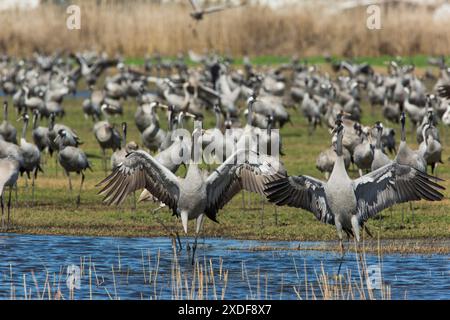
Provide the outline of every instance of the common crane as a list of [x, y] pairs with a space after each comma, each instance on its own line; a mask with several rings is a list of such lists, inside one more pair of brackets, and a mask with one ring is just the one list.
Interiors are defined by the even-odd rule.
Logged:
[[69, 190], [72, 191], [72, 184], [70, 174], [70, 172], [76, 172], [77, 174], [81, 174], [81, 180], [79, 192], [76, 201], [77, 208], [80, 204], [81, 200], [81, 192], [85, 177], [84, 171], [89, 168], [92, 172], [91, 166], [89, 162], [85, 153], [80, 149], [76, 147], [70, 146], [66, 146], [63, 142], [67, 134], [66, 130], [60, 129], [58, 132], [58, 136], [55, 142], [59, 144], [58, 160], [60, 164], [63, 168], [68, 178], [69, 182]]
[[3, 106], [3, 120], [1, 124], [0, 125], [0, 136], [2, 136], [3, 137], [5, 141], [17, 144], [17, 131], [15, 127], [8, 121], [8, 105], [7, 101], [4, 101]]
[[408, 165], [402, 165], [394, 162], [352, 181], [348, 175], [344, 165], [342, 141], [344, 127], [339, 119], [333, 132], [337, 135], [336, 152], [338, 156], [329, 180], [324, 182], [308, 176], [288, 176], [266, 183], [265, 192], [269, 200], [279, 206], [284, 205], [305, 209], [313, 213], [319, 221], [330, 224], [335, 225], [342, 253], [341, 262], [339, 266], [339, 273], [344, 255], [343, 236], [344, 232], [348, 237], [354, 236], [359, 243], [360, 239], [360, 231], [367, 220], [386, 208], [398, 203], [423, 199], [431, 201], [441, 201], [444, 195], [438, 191], [446, 189], [435, 181], [443, 181], [436, 177], [431, 176]]
[[4, 191], [5, 187], [9, 187], [9, 195], [7, 205], [7, 224], [9, 227], [10, 217], [11, 199], [11, 195], [12, 187], [16, 184], [19, 174], [20, 163], [12, 156], [8, 156], [0, 159], [0, 202], [2, 213], [1, 221], [2, 229], [5, 228], [4, 209]]
[[[136, 151], [129, 154], [124, 162], [110, 175], [97, 185], [102, 187], [99, 193], [105, 196], [103, 201], [109, 204], [120, 204], [129, 193], [139, 189], [146, 188], [159, 200], [166, 204], [172, 211], [174, 215], [181, 217], [184, 233], [188, 232], [188, 220], [196, 219], [196, 231], [192, 259], [193, 264], [198, 235], [201, 229], [205, 215], [213, 221], [217, 221], [217, 212], [238, 192], [243, 189], [263, 194], [264, 179], [279, 176], [277, 163], [272, 159], [266, 156], [252, 157], [245, 157], [253, 153], [243, 150], [238, 151], [231, 156], [221, 165], [209, 175], [198, 167], [201, 130], [197, 125], [192, 134], [191, 157], [185, 178], [178, 177], [147, 153], [143, 151]], [[247, 162], [238, 161], [247, 158]]]

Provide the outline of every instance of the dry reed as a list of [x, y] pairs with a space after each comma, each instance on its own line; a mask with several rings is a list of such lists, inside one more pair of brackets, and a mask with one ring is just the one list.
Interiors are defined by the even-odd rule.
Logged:
[[[349, 268], [341, 275], [329, 274], [325, 269], [323, 263], [313, 268], [314, 277], [309, 278], [305, 259], [303, 275], [299, 270], [293, 257], [293, 270], [299, 284], [284, 285], [284, 274], [281, 274], [281, 282], [276, 285], [279, 289], [268, 293], [268, 281], [274, 281], [273, 276], [258, 269], [250, 272], [243, 260], [240, 279], [234, 279], [234, 285], [239, 285], [247, 288], [247, 299], [251, 300], [256, 299], [283, 299], [284, 295], [288, 289], [292, 289], [298, 299], [314, 300], [321, 299], [328, 300], [391, 299], [391, 290], [389, 285], [382, 283], [381, 287], [375, 291], [365, 284], [368, 277], [365, 251], [363, 244], [361, 253], [356, 256], [358, 268], [358, 273], [354, 276]], [[219, 300], [227, 299], [227, 289], [229, 285], [229, 271], [223, 268], [223, 259], [219, 257], [218, 264], [216, 260], [198, 257], [191, 269], [181, 262], [176, 250], [172, 251], [171, 264], [169, 274], [161, 273], [160, 264], [161, 254], [159, 250], [155, 253], [155, 265], [151, 264], [151, 252], [147, 251], [147, 266], [142, 255], [142, 271], [143, 287], [137, 285], [135, 289], [142, 299], [203, 300]], [[80, 290], [88, 292], [87, 296], [73, 287], [68, 291], [68, 295], [64, 295], [65, 290], [61, 287], [61, 281], [66, 282], [63, 275], [64, 269], [60, 268], [59, 274], [50, 274], [46, 269], [44, 284], [40, 283], [31, 269], [31, 283], [25, 272], [22, 276], [22, 282], [14, 282], [12, 266], [9, 266], [10, 300], [22, 299], [27, 300], [35, 299], [40, 300], [79, 299], [81, 294], [86, 299], [96, 299], [101, 298], [98, 289], [104, 290], [104, 298], [112, 300], [121, 300], [119, 285], [128, 284], [129, 270], [122, 272], [113, 263], [109, 271], [105, 270], [100, 283], [95, 266], [90, 257], [86, 260], [83, 256], [80, 260], [80, 281], [85, 284]], [[15, 292], [23, 288], [23, 297], [18, 296]], [[170, 291], [170, 296], [162, 295], [163, 291]], [[379, 266], [381, 271], [383, 265], [379, 259]], [[95, 288], [98, 294], [92, 293]], [[83, 272], [85, 267], [89, 272]], [[109, 279], [106, 284], [105, 278]], [[146, 292], [147, 287], [150, 291]]]
[[275, 10], [260, 6], [248, 6], [214, 14], [197, 23], [188, 14], [190, 9], [187, 5], [171, 4], [157, 5], [149, 1], [74, 1], [81, 7], [81, 30], [67, 30], [65, 7], [46, 3], [35, 10], [0, 12], [1, 25], [0, 32], [0, 51], [18, 55], [29, 55], [34, 51], [53, 52], [57, 50], [71, 51], [89, 49], [107, 52], [112, 55], [121, 54], [130, 57], [140, 57], [157, 51], [166, 55], [174, 55], [191, 49], [200, 53], [207, 50], [236, 55], [291, 55], [310, 56], [328, 54], [343, 56], [376, 56], [381, 55], [450, 54], [450, 22], [433, 22], [431, 12], [419, 8], [413, 9], [400, 6], [383, 10], [381, 17], [381, 30], [369, 30], [366, 26], [367, 15], [365, 8], [332, 15], [326, 12], [325, 7], [289, 7]]

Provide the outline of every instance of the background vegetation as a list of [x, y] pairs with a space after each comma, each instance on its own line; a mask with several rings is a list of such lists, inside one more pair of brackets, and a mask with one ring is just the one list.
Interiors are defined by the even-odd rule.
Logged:
[[432, 20], [432, 12], [424, 8], [401, 5], [383, 8], [381, 15], [381, 30], [369, 30], [366, 26], [367, 13], [364, 8], [333, 13], [323, 5], [314, 3], [310, 6], [288, 6], [276, 10], [261, 6], [246, 6], [210, 15], [196, 23], [188, 14], [191, 9], [187, 1], [177, 4], [158, 5], [148, 1], [96, 1], [78, 0], [70, 3], [81, 5], [81, 30], [67, 30], [66, 25], [66, 7], [46, 2], [37, 9], [26, 11], [0, 11], [0, 52], [23, 55], [28, 55], [35, 51], [52, 52], [58, 50], [72, 51], [86, 49], [105, 51], [112, 55], [121, 54], [127, 57], [139, 57], [157, 51], [165, 55], [172, 55], [193, 50], [201, 53], [206, 50], [235, 55], [279, 55], [289, 57], [294, 54], [304, 57], [321, 56], [327, 54], [348, 57], [394, 55], [410, 56], [415, 55], [450, 55], [450, 21], [436, 22]]

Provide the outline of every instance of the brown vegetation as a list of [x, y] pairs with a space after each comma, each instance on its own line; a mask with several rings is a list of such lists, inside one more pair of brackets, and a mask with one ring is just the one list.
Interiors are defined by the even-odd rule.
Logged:
[[382, 30], [370, 30], [366, 28], [367, 15], [365, 8], [332, 15], [324, 8], [317, 7], [311, 8], [290, 7], [274, 10], [259, 6], [247, 6], [209, 15], [199, 22], [195, 22], [188, 14], [190, 9], [189, 5], [158, 5], [145, 1], [125, 1], [120, 3], [108, 1], [74, 1], [81, 6], [81, 30], [67, 30], [66, 25], [67, 14], [63, 6], [48, 4], [41, 5], [38, 9], [27, 11], [10, 11], [0, 12], [0, 52], [5, 51], [12, 54], [26, 55], [38, 50], [49, 52], [56, 50], [71, 50], [92, 49], [103, 50], [111, 54], [121, 53], [130, 57], [135, 57], [158, 51], [163, 54], [172, 55], [191, 49], [200, 52], [210, 50], [237, 55], [287, 55], [313, 56], [327, 54], [346, 56], [410, 55], [423, 54], [450, 54], [450, 43], [449, 22], [434, 23], [430, 11], [400, 7], [382, 11], [381, 22]]

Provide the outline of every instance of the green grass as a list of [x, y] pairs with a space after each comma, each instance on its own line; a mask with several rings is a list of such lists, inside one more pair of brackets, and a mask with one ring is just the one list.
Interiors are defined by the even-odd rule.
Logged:
[[[292, 57], [274, 56], [254, 56], [250, 58], [252, 64], [259, 66], [284, 64], [291, 61]], [[385, 56], [371, 57], [358, 57], [351, 60], [360, 63], [366, 62], [373, 66], [386, 66], [390, 61], [399, 59], [397, 58], [399, 57], [383, 55]], [[429, 57], [425, 55], [416, 55], [409, 57], [404, 57], [400, 59], [401, 62], [407, 64], [413, 64], [417, 67], [428, 67], [427, 59]], [[322, 64], [326, 63], [325, 58], [321, 56], [303, 57], [299, 57], [302, 61], [306, 61], [310, 64]], [[127, 58], [126, 63], [134, 65], [143, 65], [145, 59], [141, 58]], [[242, 65], [243, 59], [242, 57], [236, 57], [232, 59], [234, 65]], [[188, 66], [197, 65], [188, 58], [185, 58], [185, 61]], [[334, 56], [333, 55], [332, 60], [346, 60], [349, 58]], [[164, 60], [173, 61], [176, 57], [164, 57]]]
[[[35, 234], [105, 235], [120, 236], [159, 236], [168, 234], [158, 222], [151, 210], [157, 206], [152, 203], [138, 204], [137, 210], [131, 210], [131, 197], [120, 207], [109, 207], [102, 204], [96, 185], [104, 176], [100, 159], [101, 152], [92, 133], [92, 122], [84, 118], [81, 108], [81, 100], [65, 100], [66, 115], [63, 122], [76, 130], [84, 142], [82, 148], [88, 155], [93, 165], [93, 172], [87, 172], [85, 185], [82, 192], [81, 206], [76, 209], [75, 200], [79, 184], [79, 176], [72, 175], [74, 189], [73, 194], [69, 194], [67, 178], [63, 176], [61, 167], [56, 174], [55, 159], [46, 156], [45, 173], [40, 175], [36, 183], [36, 204], [31, 208], [31, 188], [26, 186], [26, 178], [19, 179], [19, 196], [18, 207], [13, 210], [11, 232]], [[240, 238], [245, 239], [322, 240], [336, 240], [335, 227], [318, 222], [311, 213], [297, 209], [285, 207], [278, 207], [277, 224], [273, 206], [264, 202], [264, 215], [261, 209], [261, 197], [252, 194], [251, 210], [242, 210], [242, 194], [238, 194], [218, 215], [219, 224], [207, 220], [204, 225], [203, 234], [207, 236]], [[444, 201], [438, 203], [422, 202], [414, 202], [415, 216], [413, 222], [408, 205], [398, 205], [384, 211], [376, 219], [372, 219], [367, 223], [373, 234], [383, 239], [413, 239], [417, 238], [438, 239], [450, 238], [450, 214], [449, 188], [450, 168], [447, 160], [450, 155], [449, 148], [444, 148], [443, 157], [445, 164], [438, 168], [438, 175], [447, 180], [443, 183], [446, 188]], [[323, 179], [322, 175], [315, 167], [315, 160], [318, 154], [330, 145], [330, 135], [325, 127], [319, 127], [313, 136], [308, 136], [306, 121], [294, 108], [290, 108], [293, 125], [287, 124], [282, 130], [284, 151], [286, 155], [282, 159], [290, 175], [306, 174]], [[124, 120], [129, 123], [129, 139], [141, 143], [137, 129], [134, 124], [135, 101], [128, 100], [124, 106], [125, 112], [124, 117], [110, 119], [118, 125]], [[166, 208], [155, 213], [171, 228], [182, 231], [181, 225]], [[382, 119], [379, 111], [372, 117], [365, 100], [362, 123], [369, 124]], [[450, 132], [441, 127], [444, 147], [450, 142]], [[207, 112], [204, 127], [211, 127], [214, 123], [213, 115]], [[408, 134], [409, 145], [416, 147], [415, 136]], [[194, 223], [190, 222], [189, 227], [190, 233], [194, 231]], [[165, 129], [165, 117], [161, 114], [162, 125]], [[387, 125], [393, 127], [399, 132], [399, 127], [392, 124]], [[356, 177], [357, 173], [351, 170], [350, 175]], [[406, 211], [402, 222], [402, 210]], [[28, 140], [32, 136], [28, 131]], [[185, 169], [181, 168], [179, 174]]]

